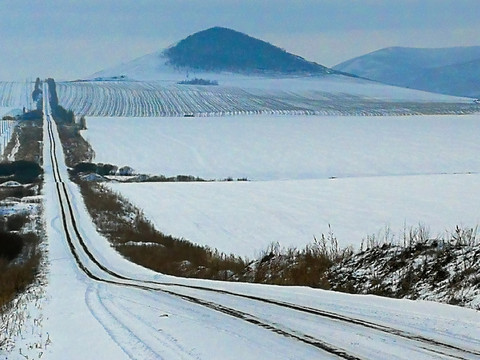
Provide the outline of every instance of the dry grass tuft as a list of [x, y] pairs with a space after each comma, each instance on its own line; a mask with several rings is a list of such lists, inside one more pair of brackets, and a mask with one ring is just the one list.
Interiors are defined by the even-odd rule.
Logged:
[[80, 134], [81, 127], [77, 124], [70, 125], [57, 123], [57, 126], [64, 151], [66, 163], [68, 167], [73, 167], [77, 164], [83, 162], [91, 162], [94, 157], [94, 151], [90, 145]]
[[0, 242], [0, 310], [2, 308], [19, 294], [25, 290], [34, 280], [38, 272], [41, 255], [38, 248], [39, 240], [38, 236], [33, 233], [18, 235], [14, 238], [17, 246], [14, 250], [10, 244], [13, 234], [3, 233], [0, 237], [6, 240], [6, 243]]
[[17, 141], [20, 145], [15, 155], [15, 160], [21, 160], [32, 161], [37, 163], [41, 163], [41, 143], [43, 139], [42, 126], [41, 120], [32, 120], [30, 121], [21, 121], [15, 128], [13, 135], [6, 148], [3, 157], [5, 161], [8, 155], [12, 153]]
[[96, 183], [79, 181], [79, 185], [87, 207], [94, 222], [101, 233], [106, 236], [109, 240], [124, 257], [138, 264], [162, 273], [179, 276], [214, 279], [239, 280], [246, 267], [245, 261], [237, 256], [224, 254], [212, 249], [194, 244], [186, 240], [173, 237], [160, 232], [145, 218], [141, 212], [119, 195]]

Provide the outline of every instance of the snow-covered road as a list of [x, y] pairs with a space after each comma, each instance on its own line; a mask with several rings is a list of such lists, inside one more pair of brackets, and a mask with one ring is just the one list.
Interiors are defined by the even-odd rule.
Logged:
[[[44, 120], [45, 205], [48, 239], [49, 272], [42, 326], [49, 339], [48, 347], [42, 350], [43, 358], [50, 359], [324, 359], [334, 358], [355, 359], [427, 359], [449, 358], [472, 359], [480, 357], [480, 314], [472, 310], [434, 303], [387, 299], [370, 296], [356, 296], [300, 287], [282, 287], [218, 282], [176, 278], [155, 273], [126, 261], [96, 231], [88, 215], [77, 186], [69, 181], [56, 126], [47, 115]], [[23, 354], [37, 350], [25, 349]]]

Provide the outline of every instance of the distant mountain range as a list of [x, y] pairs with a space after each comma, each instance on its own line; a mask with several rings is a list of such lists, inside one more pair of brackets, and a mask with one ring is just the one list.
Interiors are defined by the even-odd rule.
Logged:
[[225, 72], [250, 75], [322, 75], [336, 72], [324, 66], [295, 55], [264, 41], [249, 36], [240, 32], [220, 27], [214, 27], [189, 36], [169, 48], [142, 57], [116, 67], [99, 72], [90, 77], [104, 77], [123, 76], [137, 78], [143, 78], [154, 77], [159, 74], [195, 72]]
[[473, 47], [461, 47], [430, 49], [395, 47], [385, 48], [347, 61], [337, 65], [333, 69], [354, 74], [363, 77], [388, 84], [439, 93], [460, 96], [480, 98], [480, 46]]
[[396, 47], [385, 48], [341, 63], [331, 69], [288, 52], [271, 44], [231, 29], [220, 27], [214, 27], [196, 33], [185, 38], [169, 48], [146, 55], [118, 66], [95, 73], [87, 78], [119, 80], [123, 79], [180, 81], [197, 78], [219, 81], [221, 84], [236, 76], [271, 76], [275, 77], [334, 74], [356, 76], [392, 85], [450, 95], [480, 98], [480, 46], [431, 49]]

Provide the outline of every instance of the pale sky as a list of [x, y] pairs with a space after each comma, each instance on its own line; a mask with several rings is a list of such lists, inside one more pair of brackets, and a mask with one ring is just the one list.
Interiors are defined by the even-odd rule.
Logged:
[[0, 80], [21, 80], [37, 76], [61, 79], [75, 79], [164, 48], [193, 33], [215, 26], [227, 27], [267, 41], [286, 50], [326, 66], [333, 66], [343, 61], [381, 48], [393, 46], [422, 47], [480, 46], [480, 0], [266, 0], [13, 0], [0, 0]]

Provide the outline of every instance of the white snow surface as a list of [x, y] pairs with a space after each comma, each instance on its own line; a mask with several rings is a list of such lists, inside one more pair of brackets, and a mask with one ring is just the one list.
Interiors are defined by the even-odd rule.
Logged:
[[[333, 358], [329, 354], [308, 345], [266, 329], [165, 293], [93, 281], [84, 274], [75, 263], [64, 238], [51, 165], [47, 161], [45, 194], [50, 266], [42, 326], [51, 342], [44, 350], [45, 359], [82, 359], [89, 358], [142, 359], [259, 359], [296, 359]], [[299, 287], [281, 287], [180, 279], [153, 273], [121, 258], [95, 230], [83, 204], [77, 187], [66, 179], [80, 231], [89, 249], [100, 262], [118, 273], [134, 278], [181, 284], [192, 284], [296, 304], [393, 327], [399, 330], [445, 342], [467, 350], [479, 351], [480, 314], [474, 311], [451, 306], [419, 301], [394, 300], [368, 296], [355, 296]], [[299, 334], [304, 333], [364, 358], [375, 359], [395, 358], [402, 359], [420, 358], [427, 359], [437, 358], [439, 354], [424, 349], [427, 345], [370, 329], [331, 320], [248, 299], [195, 289], [172, 286], [168, 290], [234, 308], [272, 325]], [[81, 259], [94, 274], [103, 274], [81, 254]], [[65, 165], [60, 161], [62, 178], [68, 179]], [[44, 150], [47, 156], [48, 142]], [[18, 339], [20, 348], [22, 339]]]
[[480, 175], [476, 174], [446, 175], [388, 176], [357, 178], [248, 182], [168, 183], [110, 183], [109, 187], [123, 195], [142, 210], [160, 231], [229, 253], [256, 258], [273, 243], [278, 242], [281, 246], [302, 248], [313, 241], [313, 237], [320, 239], [322, 233], [327, 236], [330, 226], [341, 247], [352, 246], [357, 249], [365, 238], [373, 235], [380, 241], [395, 235], [394, 241], [403, 241], [404, 231], [421, 224], [428, 227], [432, 236], [443, 235], [448, 231], [453, 231], [456, 226], [474, 226], [480, 223], [480, 205], [477, 200], [480, 196]]
[[[476, 200], [479, 196], [480, 146], [476, 136], [480, 130], [480, 117], [476, 115], [463, 116], [330, 117], [308, 116], [248, 116], [191, 119], [177, 118], [89, 118], [85, 136], [96, 151], [96, 161], [132, 166], [136, 171], [171, 176], [179, 174], [198, 176], [208, 179], [244, 178], [263, 181], [188, 183], [110, 184], [111, 188], [121, 193], [142, 210], [160, 231], [229, 253], [255, 257], [272, 243], [279, 242], [281, 246], [302, 248], [331, 229], [342, 247], [352, 245], [357, 249], [366, 237], [374, 235], [381, 240], [388, 234], [401, 240], [404, 231], [421, 224], [429, 227], [432, 236], [442, 235], [456, 226], [475, 226], [480, 223], [480, 208]], [[104, 137], [114, 129], [116, 137]]]
[[225, 76], [220, 85], [238, 87], [254, 92], [254, 88], [258, 91], [282, 91], [298, 93], [305, 95], [316, 92], [324, 92], [334, 94], [359, 96], [372, 99], [384, 100], [388, 102], [403, 101], [424, 102], [471, 102], [471, 99], [464, 97], [457, 97], [416, 90], [388, 85], [364, 79], [347, 77], [342, 75], [326, 75], [328, 76], [294, 77], [289, 78], [249, 77], [235, 77]]
[[63, 82], [57, 84], [58, 100], [64, 107], [72, 110], [78, 115], [92, 116], [149, 117], [157, 117], [193, 115], [197, 117], [212, 116], [266, 114], [284, 114], [296, 115], [303, 114], [355, 116], [361, 115], [450, 114], [459, 114], [472, 113], [476, 108], [472, 99], [460, 98], [392, 87], [368, 81], [340, 76], [276, 78], [250, 77], [241, 77], [228, 75], [219, 86], [183, 85], [171, 80], [147, 81], [138, 81], [114, 80]]
[[[17, 121], [5, 120], [0, 120], [0, 155], [3, 155], [6, 147], [11, 139], [12, 135], [13, 135], [15, 126], [17, 125]], [[17, 142], [8, 158], [3, 160], [13, 161], [15, 154], [18, 150], [19, 144], [17, 138]], [[2, 111], [0, 107], [0, 115]]]
[[[120, 280], [106, 273], [89, 260], [79, 243], [70, 220], [63, 222], [49, 155], [51, 144], [46, 140], [44, 148], [45, 170], [45, 203], [49, 266], [44, 300], [35, 308], [33, 329], [17, 335], [15, 351], [9, 354], [0, 353], [3, 358], [86, 359], [291, 359], [335, 358], [331, 354], [291, 337], [285, 337], [279, 333], [187, 300], [188, 296], [243, 312], [246, 317], [301, 337], [305, 334], [361, 358], [376, 359], [438, 359], [440, 350], [446, 357], [458, 355], [472, 360], [480, 354], [480, 316], [478, 312], [453, 306], [421, 301], [395, 300], [369, 296], [357, 296], [299, 287], [281, 287], [181, 279], [154, 273], [123, 259], [96, 231], [86, 210], [77, 186], [69, 182], [60, 146], [55, 149], [59, 157], [60, 173], [72, 200], [73, 213], [86, 246], [101, 264], [132, 280]], [[178, 286], [182, 284], [200, 286], [294, 304], [351, 318], [394, 328], [405, 337], [340, 320], [334, 320], [309, 313], [232, 295]], [[98, 282], [87, 276], [77, 265], [65, 238], [64, 227], [73, 236], [72, 243], [80, 261], [94, 275], [117, 283]], [[171, 295], [161, 290], [147, 290], [121, 284], [142, 284], [141, 279], [178, 285], [148, 285], [184, 296]], [[435, 345], [430, 342], [407, 339], [420, 336], [457, 347], [453, 349]], [[32, 338], [40, 338], [33, 347]], [[59, 143], [58, 134], [53, 137]]]
[[19, 108], [21, 112], [21, 110], [24, 105], [27, 109], [33, 109], [33, 101], [31, 96], [33, 87], [33, 82], [28, 80], [23, 82], [0, 81], [0, 112], [5, 108], [10, 108], [11, 111], [14, 108]]
[[317, 116], [249, 116], [194, 118], [87, 118], [88, 129], [82, 134], [92, 145], [96, 154], [95, 161], [130, 166], [140, 173], [162, 174], [168, 176], [180, 174], [198, 176], [206, 179], [241, 178], [246, 177], [251, 180], [310, 179], [342, 177], [454, 173], [480, 172], [480, 143], [477, 136], [480, 132], [480, 119], [479, 115], [453, 116], [439, 116], [331, 117]]
[[227, 72], [211, 72], [185, 68], [176, 68], [168, 64], [168, 60], [161, 51], [143, 56], [134, 60], [96, 73], [87, 78], [92, 79], [110, 79], [114, 77], [125, 76], [127, 80], [154, 81], [162, 81], [165, 85], [174, 84], [180, 81], [198, 78], [218, 81], [220, 85], [225, 86], [239, 87], [244, 89], [271, 90], [279, 89], [296, 92], [315, 91], [324, 91], [336, 94], [340, 93], [364, 96], [393, 101], [407, 100], [418, 101], [459, 101], [459, 97], [448, 96], [386, 85], [367, 80], [340, 75], [304, 76], [297, 76], [273, 75], [260, 76]]
[[14, 109], [11, 107], [0, 107], [0, 117], [2, 117]]

